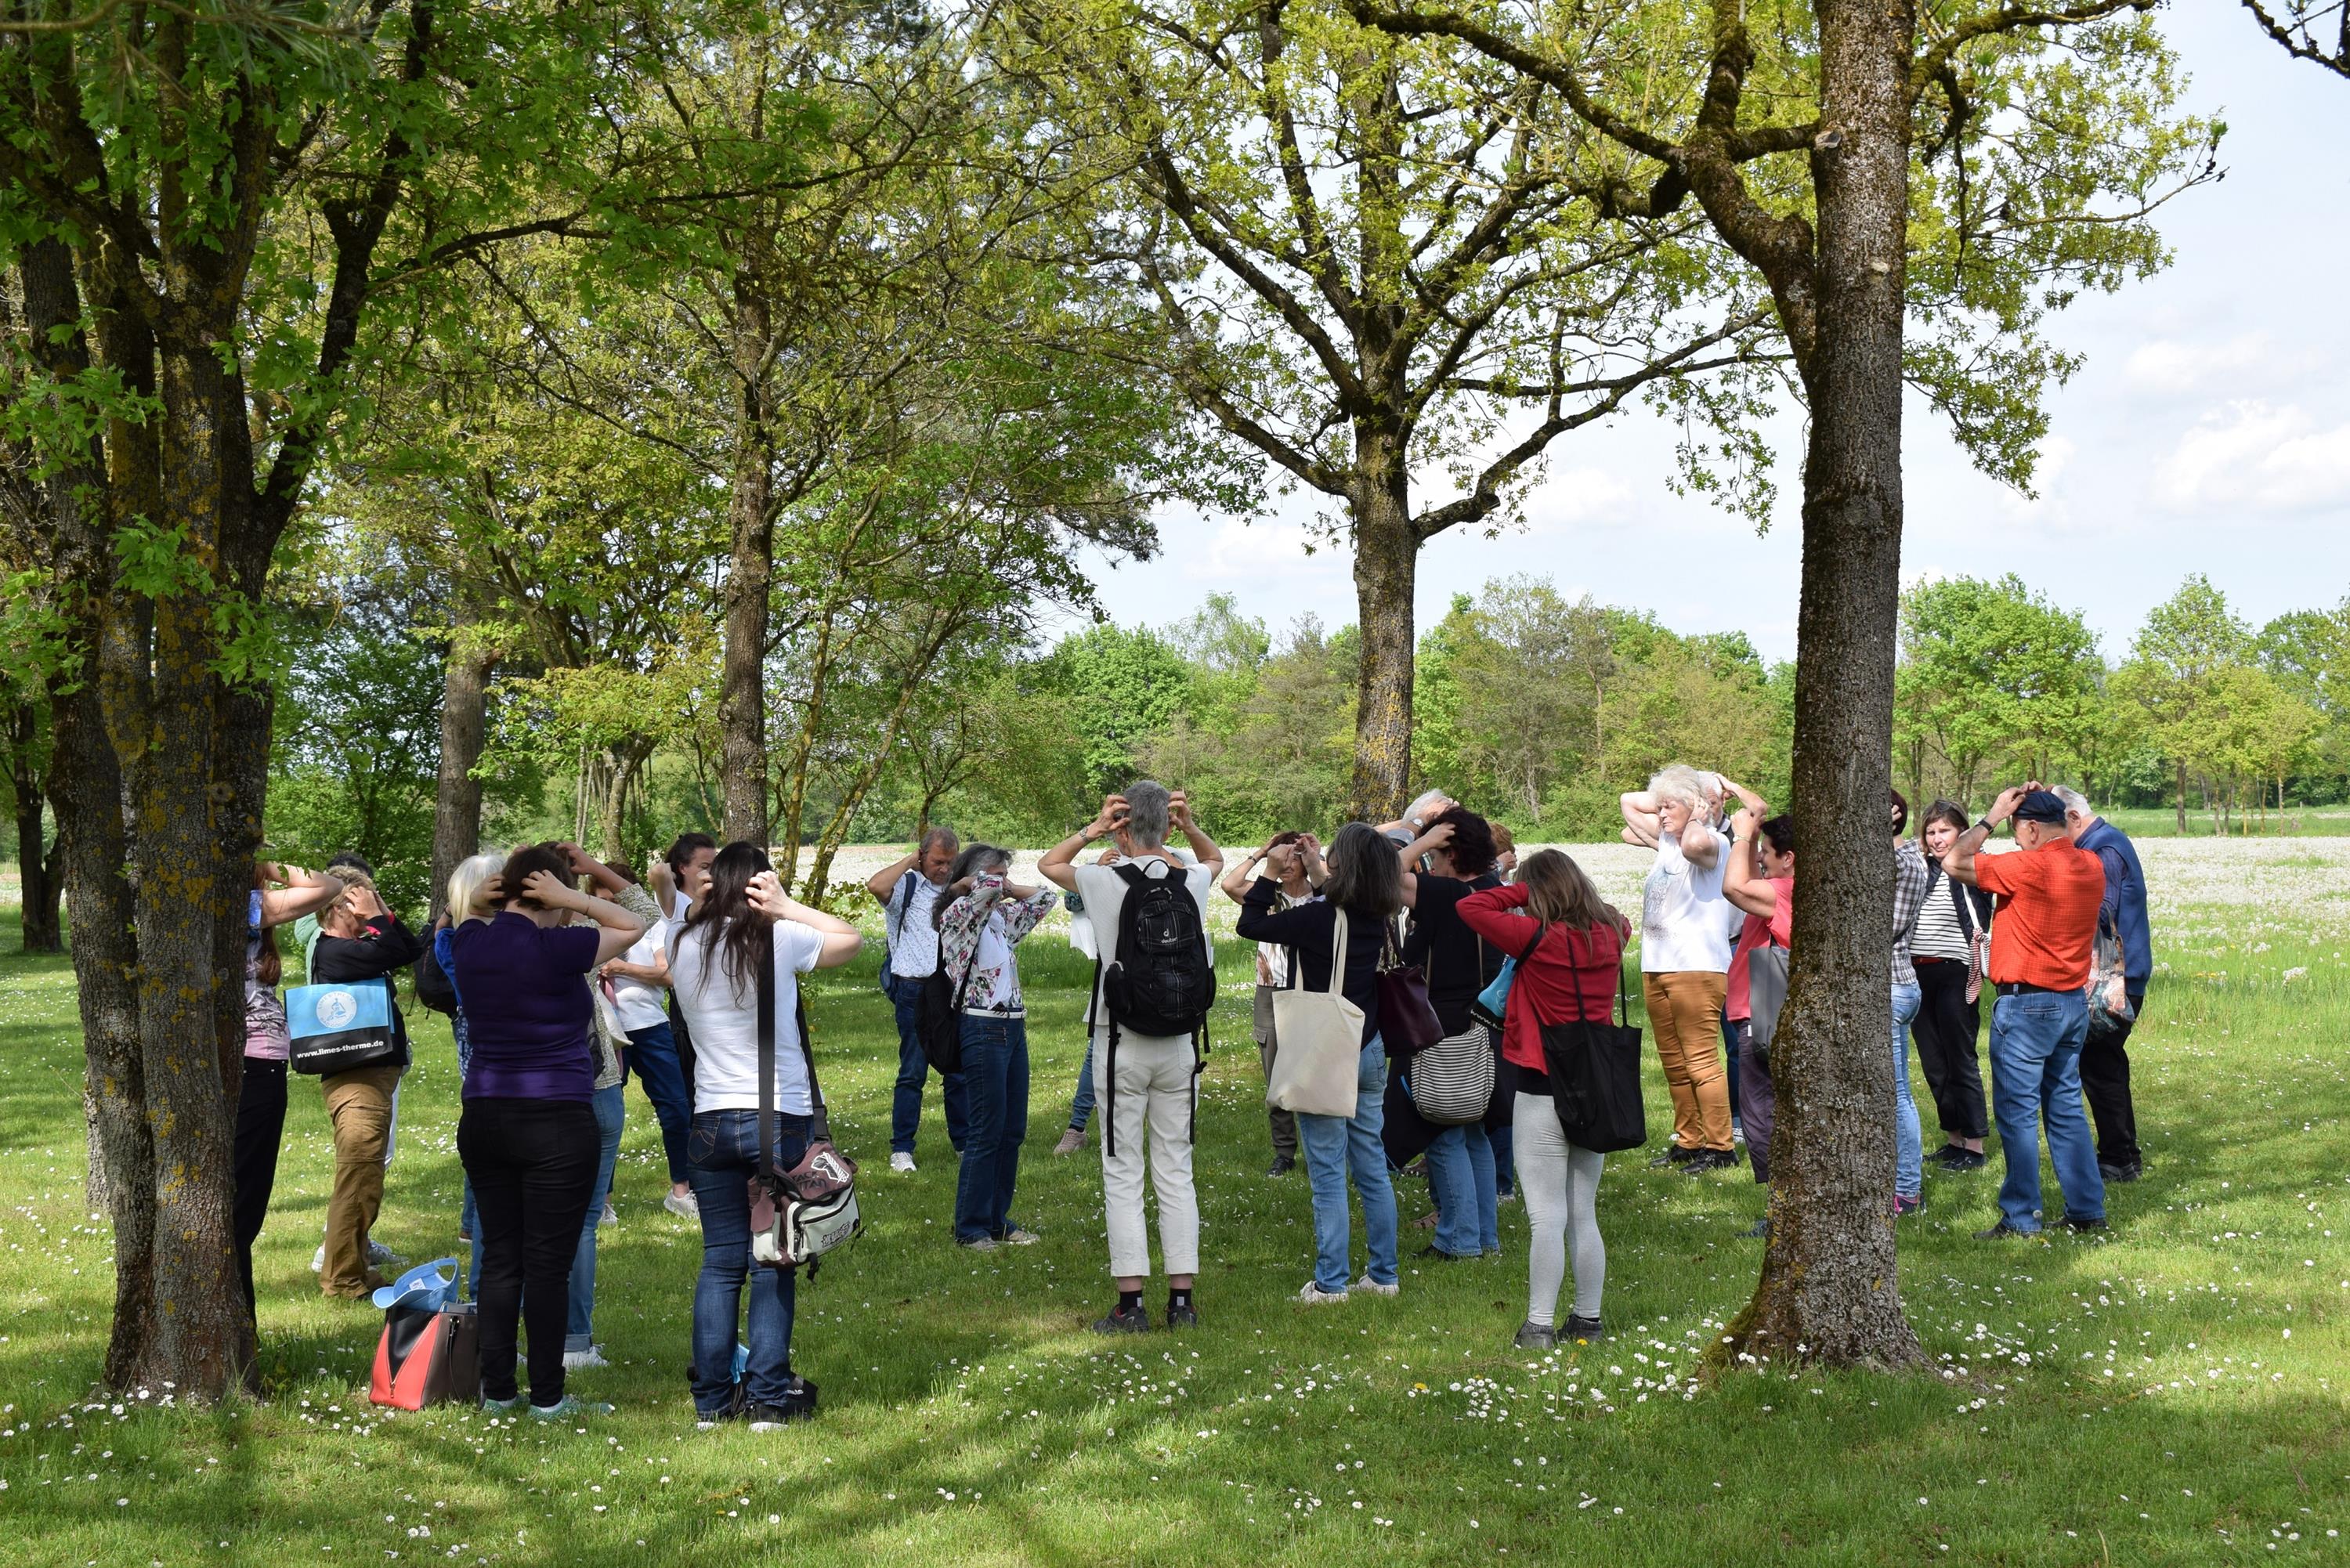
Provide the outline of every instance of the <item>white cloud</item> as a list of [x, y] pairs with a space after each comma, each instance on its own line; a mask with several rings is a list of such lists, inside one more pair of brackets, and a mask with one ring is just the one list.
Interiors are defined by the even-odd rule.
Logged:
[[2179, 438], [2171, 452], [2154, 467], [2151, 497], [2164, 510], [2183, 514], [2298, 513], [2350, 504], [2350, 423], [2322, 430], [2301, 408], [2251, 400], [2233, 402], [2210, 413]]
[[1609, 470], [1586, 466], [1551, 471], [1527, 497], [1524, 510], [1530, 532], [1542, 533], [1583, 526], [1625, 526], [1636, 523], [1638, 511], [1634, 483]]
[[2143, 344], [2131, 353], [2125, 366], [2125, 380], [2134, 390], [2166, 395], [2205, 393], [2256, 379], [2272, 385], [2292, 369], [2287, 357], [2275, 351], [2268, 333], [2254, 331], [2237, 335], [2223, 341], [2184, 341], [2162, 337]]

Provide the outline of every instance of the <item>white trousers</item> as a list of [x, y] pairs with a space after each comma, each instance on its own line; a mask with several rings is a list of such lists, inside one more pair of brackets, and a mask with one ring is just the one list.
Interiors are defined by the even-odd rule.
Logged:
[[1556, 1305], [1572, 1252], [1575, 1315], [1596, 1321], [1599, 1316], [1606, 1270], [1606, 1251], [1596, 1217], [1596, 1197], [1605, 1156], [1572, 1144], [1562, 1130], [1553, 1099], [1522, 1093], [1515, 1096], [1513, 1140], [1515, 1165], [1529, 1223], [1529, 1322], [1554, 1327]]
[[1111, 1081], [1107, 1026], [1097, 1027], [1094, 1040], [1095, 1090], [1109, 1135], [1102, 1138], [1105, 1205], [1111, 1273], [1116, 1277], [1144, 1277], [1151, 1272], [1144, 1203], [1145, 1164], [1157, 1196], [1159, 1241], [1166, 1273], [1189, 1276], [1197, 1272], [1199, 1215], [1192, 1169], [1193, 1049], [1190, 1037], [1149, 1037], [1119, 1033], [1114, 1086]]

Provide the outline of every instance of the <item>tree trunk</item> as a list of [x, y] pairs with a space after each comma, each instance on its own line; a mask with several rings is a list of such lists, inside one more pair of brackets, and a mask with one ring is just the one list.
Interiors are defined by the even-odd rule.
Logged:
[[733, 358], [737, 400], [729, 523], [732, 545], [725, 597], [720, 712], [724, 839], [765, 845], [768, 833], [768, 780], [764, 673], [773, 560], [773, 435], [765, 396], [770, 373], [771, 304], [747, 275], [736, 283]]
[[2184, 836], [2186, 832], [2187, 794], [2188, 784], [2186, 763], [2182, 761], [2177, 764], [2176, 773], [2177, 785], [2176, 806], [2176, 829], [2178, 836]]
[[479, 851], [483, 790], [481, 781], [473, 776], [485, 742], [486, 681], [498, 656], [494, 650], [476, 644], [462, 623], [452, 637], [445, 664], [430, 895], [430, 919], [436, 919], [445, 907], [447, 883], [458, 864]]
[[1841, 136], [1812, 154], [1819, 222], [1817, 343], [1803, 369], [1813, 421], [1806, 455], [1792, 805], [1803, 877], [1795, 902], [1791, 984], [1772, 1066], [1779, 1113], [1773, 1146], [1772, 1230], [1755, 1296], [1731, 1329], [1725, 1354], [1767, 1361], [1901, 1368], [1925, 1359], [1899, 1303], [1892, 1202], [1895, 1096], [1889, 1013], [1892, 866], [1883, 824], [1890, 774], [1902, 517], [1901, 435], [1903, 296], [1908, 132], [1906, 80], [1916, 20], [1908, 5], [1871, 0], [1820, 0], [1823, 125]]
[[56, 766], [53, 756], [44, 767], [39, 751], [47, 730], [37, 704], [28, 700], [14, 709], [5, 744], [7, 773], [15, 800], [16, 849], [20, 880], [20, 947], [26, 953], [54, 953], [61, 950], [59, 849], [45, 836], [44, 821], [47, 775]]
[[1417, 539], [1412, 528], [1400, 440], [1390, 448], [1373, 438], [1358, 436], [1359, 478], [1351, 500], [1360, 641], [1357, 717], [1351, 810], [1358, 817], [1379, 822], [1399, 816], [1409, 802], [1410, 788]]

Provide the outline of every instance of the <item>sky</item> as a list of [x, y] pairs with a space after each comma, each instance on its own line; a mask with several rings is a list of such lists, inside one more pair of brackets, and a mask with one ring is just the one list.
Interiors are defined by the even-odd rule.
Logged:
[[[2054, 392], [2034, 499], [1977, 473], [1929, 410], [1913, 398], [1906, 415], [1904, 577], [2014, 573], [2086, 618], [2109, 659], [2121, 659], [2142, 618], [2190, 573], [2204, 572], [2253, 626], [2293, 608], [2331, 607], [2350, 594], [2350, 315], [2339, 310], [2339, 281], [2350, 258], [2350, 166], [2332, 154], [2350, 142], [2350, 83], [2277, 49], [2231, 0], [2172, 0], [2161, 22], [2189, 72], [2189, 109], [2226, 119], [2222, 182], [2186, 192], [2165, 210], [2160, 227], [2176, 255], [2169, 269], [2112, 296], [2089, 295], [2050, 320], [2051, 339], [2086, 358], [2069, 386]], [[1452, 596], [1515, 572], [1547, 576], [1565, 594], [1650, 611], [1681, 633], [1743, 629], [1767, 659], [1793, 658], [1800, 550], [1795, 512], [1802, 426], [1793, 416], [1774, 422], [1782, 504], [1768, 533], [1668, 487], [1673, 432], [1653, 416], [1628, 414], [1562, 438], [1524, 507], [1526, 525], [1492, 539], [1454, 530], [1433, 540], [1420, 556], [1417, 611], [1421, 627], [1440, 617]], [[1104, 610], [1119, 624], [1164, 626], [1219, 591], [1277, 629], [1307, 611], [1333, 628], [1357, 618], [1347, 554], [1302, 549], [1318, 497], [1294, 496], [1253, 523], [1171, 512], [1159, 517], [1163, 556], [1146, 565], [1088, 562]]]

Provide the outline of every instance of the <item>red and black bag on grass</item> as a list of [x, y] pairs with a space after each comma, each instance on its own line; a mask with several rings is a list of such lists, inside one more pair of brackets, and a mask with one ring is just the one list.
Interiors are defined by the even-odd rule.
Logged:
[[395, 1305], [388, 1309], [373, 1366], [369, 1393], [370, 1403], [413, 1411], [443, 1402], [472, 1404], [480, 1399], [476, 1304], [466, 1301], [431, 1307]]

